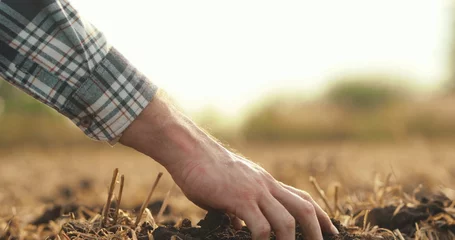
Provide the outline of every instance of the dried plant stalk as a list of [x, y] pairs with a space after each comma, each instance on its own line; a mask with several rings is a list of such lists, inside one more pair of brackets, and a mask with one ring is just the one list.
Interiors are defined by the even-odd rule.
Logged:
[[335, 209], [336, 207], [339, 211], [338, 206], [338, 196], [339, 186], [337, 185], [335, 185], [334, 192], [334, 203]]
[[339, 213], [343, 213], [343, 209], [340, 206], [338, 202], [339, 202], [339, 190], [340, 186], [339, 185], [335, 185], [334, 197], [334, 201], [335, 207]]
[[368, 222], [368, 217], [370, 210], [365, 210], [364, 220], [363, 223], [363, 230], [365, 230], [366, 232]]
[[115, 190], [115, 186], [116, 180], [118, 176], [118, 168], [117, 168], [115, 169], [114, 170], [113, 175], [110, 186], [108, 194], [107, 202], [105, 208], [105, 212], [104, 210], [102, 225], [105, 226], [107, 222], [108, 218], [108, 215], [112, 199], [114, 188]]
[[160, 172], [157, 177], [152, 187], [152, 188], [147, 197], [143, 203], [138, 214], [134, 225], [135, 227], [135, 229], [138, 225], [144, 211], [149, 202], [154, 191], [159, 181], [163, 174], [164, 173]]
[[117, 222], [119, 212], [119, 208], [121, 203], [123, 191], [124, 183], [124, 176], [122, 173], [120, 181], [120, 187], [118, 197], [116, 208], [115, 210], [114, 223], [115, 225]]
[[311, 176], [309, 180], [313, 185], [315, 189], [323, 200], [328, 210], [330, 216], [335, 216], [334, 212], [330, 205], [324, 192], [320, 187], [315, 178]]
[[386, 178], [382, 189], [382, 193], [379, 196], [379, 205], [382, 207], [384, 207], [384, 199], [387, 189], [388, 185], [389, 187], [391, 177], [392, 175], [392, 173], [389, 173]]
[[166, 195], [163, 201], [163, 203], [160, 209], [156, 218], [156, 222], [159, 223], [159, 220], [162, 216], [168, 204], [170, 196], [170, 194], [172, 191], [175, 185], [175, 183], [174, 183], [169, 190]]

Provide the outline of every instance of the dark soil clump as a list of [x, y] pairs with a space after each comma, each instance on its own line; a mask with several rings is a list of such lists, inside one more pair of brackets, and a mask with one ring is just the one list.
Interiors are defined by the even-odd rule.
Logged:
[[[212, 211], [208, 213], [204, 219], [200, 221], [197, 225], [193, 227], [190, 220], [184, 218], [179, 227], [169, 226], [162, 226], [157, 228], [153, 233], [154, 239], [159, 240], [171, 240], [173, 236], [175, 236], [181, 239], [191, 240], [195, 239], [214, 240], [251, 240], [251, 233], [246, 226], [239, 230], [235, 230], [228, 215]], [[340, 232], [340, 235], [334, 236], [324, 236], [324, 239], [331, 240], [358, 239], [359, 237], [353, 234], [350, 234], [338, 221], [333, 220]], [[296, 231], [296, 240], [304, 240], [302, 229], [297, 224]], [[277, 239], [273, 233], [272, 234], [270, 239]]]
[[[383, 208], [374, 208], [369, 211], [366, 223], [370, 224], [370, 226], [376, 226], [387, 229], [392, 230], [398, 229], [403, 235], [409, 237], [414, 237], [417, 230], [416, 228], [416, 224], [426, 221], [435, 223], [438, 218], [445, 219], [453, 219], [451, 215], [444, 210], [453, 202], [447, 198], [439, 196], [435, 196], [431, 199], [427, 198], [422, 198], [418, 204], [407, 206], [408, 205], [398, 206], [387, 206]], [[439, 221], [439, 224], [432, 224], [435, 229], [440, 232], [446, 232], [450, 231], [455, 234], [455, 225], [448, 221]], [[356, 220], [356, 225], [360, 227], [364, 225], [364, 215]]]
[[[87, 219], [91, 216], [84, 211], [80, 211], [82, 206], [72, 203], [70, 204], [57, 204], [47, 208], [42, 215], [38, 217], [33, 221], [30, 223], [37, 226], [42, 224], [46, 224], [52, 221], [56, 221], [56, 220], [65, 216], [69, 216], [69, 214], [73, 214], [74, 218], [79, 218], [83, 217]], [[93, 211], [98, 211], [97, 209], [93, 209]], [[84, 207], [88, 209], [90, 208], [86, 207]]]

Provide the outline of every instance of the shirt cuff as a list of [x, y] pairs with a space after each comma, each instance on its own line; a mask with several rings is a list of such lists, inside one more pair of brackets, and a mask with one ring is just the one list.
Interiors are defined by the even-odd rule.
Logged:
[[115, 48], [111, 48], [107, 55], [89, 75], [69, 98], [62, 109], [79, 128], [88, 136], [93, 139], [104, 141], [114, 144], [120, 138], [122, 133], [135, 119], [150, 102], [158, 89], [156, 85], [154, 85], [141, 73], [128, 62]]

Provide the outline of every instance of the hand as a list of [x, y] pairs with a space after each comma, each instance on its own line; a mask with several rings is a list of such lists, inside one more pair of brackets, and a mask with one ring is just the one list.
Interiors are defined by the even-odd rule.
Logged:
[[126, 131], [120, 140], [125, 145], [130, 146], [152, 157], [166, 167], [175, 181], [190, 200], [204, 209], [218, 209], [234, 215], [243, 220], [252, 232], [253, 239], [268, 239], [272, 228], [275, 232], [278, 239], [285, 240], [295, 239], [295, 225], [297, 220], [308, 239], [322, 239], [322, 232], [329, 234], [337, 234], [338, 232], [331, 222], [329, 217], [311, 197], [308, 193], [302, 191], [286, 185], [277, 181], [266, 171], [256, 164], [227, 150], [206, 134], [188, 119], [170, 107], [159, 98], [155, 98]]
[[295, 239], [295, 220], [299, 222], [306, 234], [307, 239], [323, 239], [321, 230], [328, 234], [338, 234], [337, 230], [332, 224], [328, 216], [314, 201], [307, 193], [291, 187], [277, 181], [261, 167], [216, 145], [210, 146], [201, 153], [199, 159], [188, 159], [183, 163], [176, 165], [169, 169], [174, 179], [188, 198], [196, 204], [206, 209], [215, 209], [222, 210], [243, 219], [252, 232], [254, 239], [269, 239], [271, 228], [275, 231], [278, 239]]

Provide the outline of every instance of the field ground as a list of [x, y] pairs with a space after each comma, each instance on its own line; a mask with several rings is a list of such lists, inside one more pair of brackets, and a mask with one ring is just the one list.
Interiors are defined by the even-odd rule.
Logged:
[[[419, 184], [423, 184], [425, 190], [443, 191], [451, 197], [455, 197], [451, 187], [455, 187], [455, 143], [447, 142], [432, 143], [421, 140], [409, 141], [411, 142], [375, 144], [342, 143], [338, 144], [267, 144], [245, 145], [236, 149], [269, 171], [279, 180], [313, 193], [315, 199], [320, 200], [309, 180], [309, 176], [314, 176], [330, 198], [335, 185], [340, 185], [340, 198], [349, 195], [356, 195], [361, 198], [362, 191], [371, 191], [376, 177], [382, 179], [391, 174], [391, 181], [402, 185], [405, 191], [412, 192]], [[105, 201], [113, 169], [117, 168], [126, 176], [122, 207], [128, 208], [140, 204], [144, 199], [158, 173], [165, 170], [151, 159], [124, 147], [119, 146], [113, 147], [96, 145], [96, 147], [69, 147], [54, 149], [50, 148], [20, 147], [0, 150], [0, 216], [9, 216], [14, 212], [18, 215], [39, 212], [46, 201], [60, 201], [71, 190], [71, 198], [76, 198], [78, 202], [89, 205], [102, 205]], [[173, 208], [174, 214], [187, 217], [201, 218], [203, 212], [188, 201], [177, 189], [173, 190], [169, 203]], [[174, 182], [166, 171], [153, 198], [158, 199], [163, 198]], [[85, 184], [85, 190], [77, 190], [81, 184]]]
[[[385, 184], [385, 179], [389, 176], [388, 186], [399, 185], [403, 191], [411, 194], [421, 183], [424, 189], [419, 193], [430, 197], [429, 192], [442, 192], [451, 199], [455, 199], [455, 154], [454, 142], [430, 142], [420, 139], [411, 141], [391, 143], [357, 143], [351, 142], [324, 144], [243, 144], [235, 149], [248, 158], [260, 164], [279, 180], [310, 192], [319, 203], [324, 206], [322, 199], [308, 179], [314, 175], [333, 207], [335, 186], [339, 186], [339, 204], [348, 202], [358, 210], [378, 206], [378, 198], [370, 194], [380, 192], [377, 187]], [[119, 168], [121, 174], [125, 174], [125, 185], [121, 207], [127, 210], [139, 206], [145, 198], [159, 172], [165, 172], [151, 201], [162, 200], [173, 185], [172, 179], [165, 169], [151, 159], [130, 149], [120, 146], [110, 147], [99, 143], [91, 146], [77, 147], [25, 147], [4, 148], [0, 150], [0, 222], [4, 224], [13, 217], [23, 224], [29, 223], [42, 214], [45, 208], [57, 204], [75, 203], [92, 207], [102, 207], [105, 202], [113, 169]], [[172, 214], [177, 219], [190, 218], [195, 224], [206, 214], [186, 199], [179, 189], [174, 188], [169, 198]], [[399, 200], [391, 198], [394, 204], [404, 203], [409, 200]], [[394, 195], [394, 188], [387, 188], [386, 193]]]

